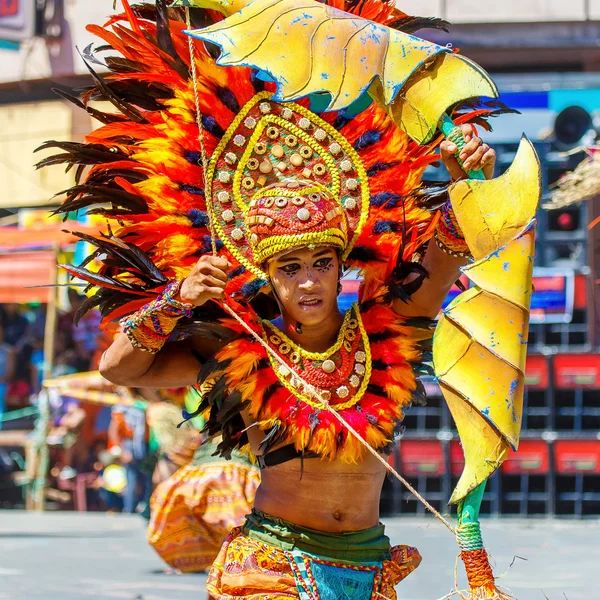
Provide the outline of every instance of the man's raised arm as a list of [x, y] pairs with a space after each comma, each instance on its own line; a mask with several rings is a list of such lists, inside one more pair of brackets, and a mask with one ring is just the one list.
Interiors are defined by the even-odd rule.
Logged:
[[179, 318], [191, 313], [194, 307], [199, 306], [212, 299], [222, 299], [227, 279], [226, 269], [230, 266], [226, 259], [212, 256], [204, 256], [198, 262], [188, 277], [179, 285], [168, 286], [164, 293], [125, 320], [122, 333], [118, 334], [113, 343], [103, 355], [100, 364], [100, 373], [107, 379], [117, 385], [136, 387], [181, 387], [196, 384], [202, 358], [208, 359], [218, 351], [221, 345], [218, 341], [196, 337], [180, 342], [165, 343]]
[[[446, 240], [453, 237], [456, 242], [460, 243], [460, 231], [453, 219], [452, 209], [448, 202], [442, 209], [442, 216], [436, 240], [431, 240], [427, 248], [422, 264], [429, 274], [407, 302], [398, 299], [394, 300], [394, 309], [397, 314], [404, 317], [424, 317], [433, 319], [437, 316], [450, 289], [460, 275], [459, 269], [467, 262], [466, 258], [445, 245]], [[472, 125], [462, 125], [463, 135], [466, 143], [459, 157], [464, 162], [461, 168], [455, 155], [457, 148], [452, 142], [445, 141], [440, 145], [441, 157], [453, 181], [468, 177], [467, 173], [472, 170], [483, 170], [487, 179], [492, 179], [496, 158], [495, 151], [477, 137]], [[441, 227], [445, 227], [443, 239], [439, 236]], [[407, 284], [418, 275], [414, 275], [406, 279]]]

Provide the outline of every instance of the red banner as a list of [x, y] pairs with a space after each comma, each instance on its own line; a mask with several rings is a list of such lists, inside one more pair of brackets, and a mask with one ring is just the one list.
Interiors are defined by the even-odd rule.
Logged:
[[525, 385], [530, 388], [537, 389], [544, 389], [548, 387], [549, 383], [549, 373], [548, 360], [545, 356], [539, 355], [528, 355], [526, 360], [525, 381]]
[[502, 472], [508, 474], [545, 474], [549, 472], [550, 466], [550, 456], [549, 445], [543, 440], [533, 440], [521, 439], [517, 453], [511, 452], [509, 457], [503, 464], [501, 468]]
[[600, 473], [600, 441], [596, 440], [560, 440], [555, 442], [555, 453], [556, 471], [560, 474], [596, 474]]
[[8, 17], [17, 15], [19, 11], [19, 0], [0, 0], [0, 17]]
[[401, 472], [407, 476], [432, 475], [442, 476], [446, 471], [443, 447], [440, 441], [434, 440], [407, 440], [401, 440], [400, 447], [400, 460]]
[[579, 388], [600, 388], [600, 356], [595, 354], [570, 354], [568, 355], [556, 355], [554, 358], [554, 373], [555, 385], [560, 388], [566, 389]]

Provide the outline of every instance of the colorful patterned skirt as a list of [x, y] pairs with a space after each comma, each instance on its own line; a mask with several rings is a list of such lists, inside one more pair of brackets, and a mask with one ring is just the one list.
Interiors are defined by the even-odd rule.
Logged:
[[301, 527], [258, 511], [254, 509], [244, 525], [233, 530], [226, 539], [209, 573], [206, 589], [214, 600], [395, 600], [397, 596], [393, 587], [414, 570], [422, 560], [416, 548], [404, 546], [391, 546], [382, 526], [358, 532], [338, 534], [325, 533]]
[[260, 481], [259, 469], [241, 455], [234, 455], [231, 461], [211, 456], [214, 447], [204, 445], [198, 451], [190, 464], [179, 469], [168, 479], [157, 486], [150, 500], [151, 516], [146, 537], [150, 544], [164, 561], [174, 568], [184, 572], [197, 572], [207, 569], [212, 564], [227, 534], [236, 526], [240, 525], [252, 507], [256, 490]]

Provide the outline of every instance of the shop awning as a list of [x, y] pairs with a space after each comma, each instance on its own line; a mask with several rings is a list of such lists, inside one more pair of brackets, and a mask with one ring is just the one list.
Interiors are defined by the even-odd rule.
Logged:
[[52, 249], [43, 251], [15, 252], [0, 255], [0, 304], [7, 303], [17, 303], [34, 302], [47, 303], [53, 290], [49, 287], [31, 287], [35, 286], [48, 286], [55, 281], [54, 275], [56, 267], [56, 253]]
[[[55, 270], [57, 259], [57, 250], [74, 243], [80, 239], [62, 230], [66, 224], [60, 223], [53, 227], [37, 229], [25, 229], [17, 227], [0, 227], [0, 303], [15, 303], [36, 302], [47, 303], [53, 291], [52, 285], [56, 283]], [[90, 234], [96, 234], [99, 227], [76, 224], [78, 230]]]
[[[59, 226], [49, 228], [37, 229], [24, 229], [17, 227], [0, 227], [0, 253], [5, 253], [20, 250], [25, 250], [29, 251], [43, 249], [61, 248], [78, 241], [76, 237], [70, 233], [63, 231], [66, 225], [61, 223]], [[74, 225], [77, 230], [87, 233], [96, 233], [98, 229], [84, 226], [77, 223]]]

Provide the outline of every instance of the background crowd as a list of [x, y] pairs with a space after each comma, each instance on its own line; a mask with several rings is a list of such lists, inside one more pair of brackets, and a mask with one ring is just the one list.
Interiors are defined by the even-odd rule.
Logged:
[[[123, 404], [113, 405], [85, 402], [56, 393], [49, 393], [50, 421], [46, 438], [49, 449], [49, 486], [56, 489], [53, 496], [58, 508], [73, 508], [76, 502], [88, 509], [133, 512], [147, 510], [153, 472], [159, 459], [157, 442], [148, 425], [150, 417], [149, 403], [166, 404], [151, 390], [121, 390], [124, 399]], [[112, 333], [100, 331], [100, 316], [97, 310], [90, 310], [75, 323], [75, 316], [86, 298], [70, 287], [68, 291], [68, 310], [59, 311], [55, 337], [54, 357], [51, 368], [47, 371], [44, 353], [44, 338], [46, 327], [46, 306], [42, 304], [0, 304], [0, 430], [19, 432], [30, 430], [28, 444], [37, 435], [33, 430], [45, 375], [53, 378], [96, 370], [101, 354], [110, 342]], [[23, 501], [22, 493], [12, 483], [14, 471], [23, 467], [14, 452], [6, 452], [0, 445], [0, 506], [20, 506]], [[82, 491], [75, 483], [82, 478], [85, 499], [74, 497]]]
[[[29, 404], [32, 395], [39, 393], [44, 371], [44, 340], [46, 316], [46, 306], [39, 304], [5, 304], [0, 306], [0, 416], [8, 410], [21, 408]], [[99, 327], [100, 317], [98, 311], [90, 311], [75, 325], [74, 316], [86, 298], [70, 288], [68, 294], [70, 309], [59, 314], [55, 343], [55, 358], [51, 375], [58, 376], [91, 370], [97, 367], [99, 358], [97, 350], [102, 339]]]

